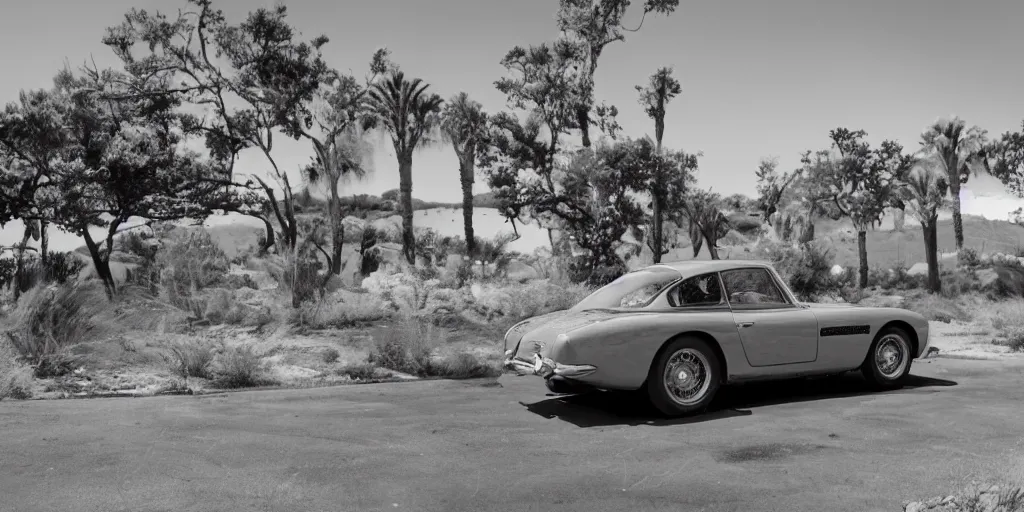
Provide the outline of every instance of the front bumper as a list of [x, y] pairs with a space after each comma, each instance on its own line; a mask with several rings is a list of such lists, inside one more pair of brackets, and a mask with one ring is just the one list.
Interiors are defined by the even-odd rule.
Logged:
[[589, 375], [596, 371], [597, 367], [590, 365], [565, 365], [535, 353], [532, 361], [516, 357], [513, 350], [505, 351], [505, 358], [503, 367], [505, 371], [515, 372], [519, 375], [536, 375], [548, 379], [555, 375], [567, 378], [577, 378]]

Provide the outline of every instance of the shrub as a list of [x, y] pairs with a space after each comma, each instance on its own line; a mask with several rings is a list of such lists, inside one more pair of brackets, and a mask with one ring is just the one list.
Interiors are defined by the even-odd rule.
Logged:
[[923, 294], [916, 297], [909, 297], [904, 301], [903, 308], [919, 313], [929, 320], [947, 323], [954, 321], [966, 322], [971, 320], [971, 315], [964, 307], [953, 300], [942, 295], [928, 294]]
[[424, 323], [413, 317], [403, 317], [396, 325], [374, 340], [374, 347], [368, 359], [369, 363], [385, 368], [409, 374], [418, 375], [430, 365], [430, 358], [432, 350], [443, 342], [432, 325]]
[[340, 354], [338, 350], [333, 348], [330, 348], [323, 351], [321, 355], [323, 362], [328, 364], [332, 364], [338, 361], [340, 357]]
[[834, 255], [831, 250], [820, 243], [812, 241], [802, 244], [798, 248], [787, 245], [769, 245], [761, 249], [767, 259], [771, 260], [780, 276], [788, 283], [791, 290], [802, 300], [811, 300], [820, 295], [831, 292], [836, 293], [840, 291], [843, 281], [835, 279], [831, 274], [831, 269], [834, 264]]
[[183, 342], [170, 347], [171, 354], [170, 359], [172, 373], [186, 379], [190, 377], [210, 379], [212, 375], [211, 370], [216, 352], [213, 346], [196, 341]]
[[11, 316], [15, 319], [14, 327], [6, 333], [21, 357], [35, 368], [36, 376], [42, 378], [62, 374], [71, 370], [77, 359], [68, 352], [70, 346], [81, 342], [97, 328], [92, 318], [110, 303], [101, 284], [95, 281], [82, 284], [34, 288], [22, 297]]
[[958, 251], [958, 261], [960, 266], [971, 268], [976, 268], [981, 266], [981, 260], [976, 250], [972, 248], [963, 248]]
[[261, 356], [253, 351], [252, 346], [239, 346], [227, 349], [220, 354], [219, 363], [216, 372], [218, 385], [227, 388], [235, 388], [252, 387], [276, 384], [274, 380], [267, 376], [268, 367], [262, 361]]
[[1015, 299], [987, 305], [985, 313], [992, 327], [998, 336], [1005, 339], [1005, 344], [1015, 351], [1024, 351], [1024, 299]]
[[13, 258], [0, 258], [0, 288], [5, 288], [13, 285], [17, 290], [18, 294], [24, 293], [37, 286], [48, 284], [55, 284], [62, 285], [75, 280], [88, 265], [72, 252], [57, 252], [48, 254], [45, 264], [40, 257], [33, 254], [27, 254], [23, 256], [21, 264], [21, 273], [18, 272], [17, 260]]
[[33, 372], [31, 368], [23, 366], [16, 366], [11, 368], [4, 368], [0, 367], [0, 400], [5, 399], [24, 400], [32, 398], [33, 394]]
[[385, 304], [367, 293], [365, 296], [353, 301], [345, 302], [312, 301], [304, 303], [294, 311], [291, 319], [293, 324], [314, 329], [345, 328], [387, 319], [392, 315], [392, 311], [386, 309]]
[[184, 234], [173, 237], [157, 255], [157, 266], [160, 270], [160, 280], [165, 289], [172, 304], [188, 311], [195, 311], [197, 307], [192, 298], [197, 291], [220, 284], [229, 269], [229, 261], [225, 254], [215, 245], [210, 236], [205, 230], [191, 230]]
[[534, 282], [521, 286], [510, 286], [504, 290], [507, 294], [507, 299], [501, 303], [493, 306], [499, 307], [507, 322], [518, 322], [524, 319], [557, 311], [567, 310], [574, 306], [594, 291], [594, 288], [580, 284], [560, 284], [549, 282]]
[[980, 290], [981, 284], [973, 272], [969, 271], [954, 271], [945, 273], [940, 276], [942, 282], [941, 295], [947, 298], [957, 298]]
[[353, 380], [362, 381], [372, 381], [392, 378], [393, 374], [379, 368], [375, 365], [367, 362], [363, 363], [347, 365], [335, 371], [338, 376], [346, 376]]
[[466, 379], [496, 377], [501, 374], [501, 369], [495, 364], [483, 361], [471, 354], [463, 352], [450, 355], [436, 362], [431, 361], [420, 373], [424, 376], [431, 376], [452, 379]]

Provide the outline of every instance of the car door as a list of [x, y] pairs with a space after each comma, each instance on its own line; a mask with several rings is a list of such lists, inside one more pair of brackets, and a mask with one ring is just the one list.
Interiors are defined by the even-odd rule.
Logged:
[[813, 312], [792, 302], [782, 291], [772, 274], [765, 267], [749, 267], [720, 272], [721, 277], [748, 363], [753, 367], [760, 367], [813, 362], [817, 359], [818, 345], [818, 322]]

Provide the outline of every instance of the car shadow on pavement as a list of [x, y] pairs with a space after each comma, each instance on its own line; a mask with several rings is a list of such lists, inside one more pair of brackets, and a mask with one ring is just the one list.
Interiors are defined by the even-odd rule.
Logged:
[[619, 425], [624, 426], [650, 425], [663, 426], [698, 423], [754, 414], [752, 409], [786, 403], [795, 403], [858, 396], [907, 392], [919, 388], [957, 386], [954, 381], [911, 375], [902, 389], [881, 392], [873, 390], [859, 374], [850, 373], [826, 378], [784, 380], [723, 387], [705, 413], [681, 418], [667, 418], [654, 409], [640, 392], [596, 391], [572, 395], [549, 395], [548, 399], [530, 404], [519, 402], [530, 411], [548, 419], [559, 419], [582, 428]]

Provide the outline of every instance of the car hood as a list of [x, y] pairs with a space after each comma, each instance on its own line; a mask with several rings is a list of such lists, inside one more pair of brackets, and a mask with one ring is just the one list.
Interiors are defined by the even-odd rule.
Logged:
[[554, 336], [625, 313], [620, 311], [603, 309], [577, 311], [562, 310], [530, 318], [515, 325], [506, 333], [504, 341], [504, 350], [512, 350], [527, 334], [540, 335], [546, 338]]

